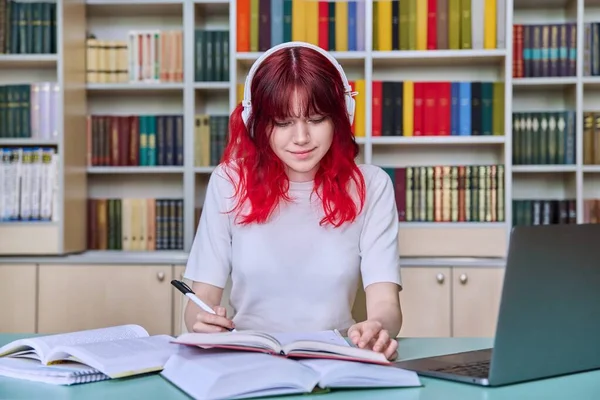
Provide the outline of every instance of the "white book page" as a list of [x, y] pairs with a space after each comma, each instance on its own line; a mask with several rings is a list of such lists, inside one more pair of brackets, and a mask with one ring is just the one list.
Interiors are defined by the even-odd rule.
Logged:
[[161, 375], [192, 397], [203, 400], [230, 398], [259, 397], [266, 395], [277, 395], [310, 392], [317, 384], [319, 377], [313, 370], [286, 358], [261, 353], [239, 352], [232, 352], [225, 350], [202, 350], [197, 348], [183, 346], [168, 361]]
[[71, 345], [109, 341], [129, 338], [144, 337], [148, 337], [148, 332], [140, 326], [136, 325], [124, 325], [118, 326], [58, 334], [30, 338], [20, 339], [6, 345], [0, 349], [0, 356], [5, 355], [4, 353], [32, 349], [37, 353], [44, 364], [48, 363], [47, 355], [53, 348], [59, 345]]
[[297, 361], [305, 366], [309, 367], [315, 371], [320, 375], [319, 386], [323, 388], [342, 388], [346, 387], [351, 388], [388, 387], [414, 387], [421, 386], [420, 380], [416, 372], [398, 368], [391, 366], [386, 366], [356, 362], [336, 360], [318, 359], [306, 359]]
[[59, 360], [72, 356], [77, 360], [98, 370], [112, 378], [120, 377], [161, 370], [169, 359], [178, 349], [178, 344], [171, 343], [173, 337], [166, 335], [157, 335], [152, 337], [133, 338], [68, 346], [58, 346], [50, 356], [49, 360]]

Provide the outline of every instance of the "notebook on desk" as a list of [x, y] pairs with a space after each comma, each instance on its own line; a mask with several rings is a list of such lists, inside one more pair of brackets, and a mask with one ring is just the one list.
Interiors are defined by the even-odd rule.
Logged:
[[172, 343], [173, 337], [166, 335], [150, 336], [145, 329], [137, 325], [118, 326], [20, 339], [0, 347], [0, 375], [13, 378], [65, 385], [137, 375], [162, 370], [169, 357], [176, 352], [178, 346]]

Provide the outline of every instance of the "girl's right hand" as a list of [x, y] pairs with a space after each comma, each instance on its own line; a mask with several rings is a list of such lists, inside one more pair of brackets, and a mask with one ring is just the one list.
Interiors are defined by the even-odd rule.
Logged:
[[217, 314], [211, 314], [203, 310], [200, 310], [197, 315], [196, 321], [193, 326], [193, 332], [206, 333], [225, 332], [235, 328], [233, 321], [232, 321], [226, 317], [226, 308], [219, 306], [214, 306], [214, 310]]

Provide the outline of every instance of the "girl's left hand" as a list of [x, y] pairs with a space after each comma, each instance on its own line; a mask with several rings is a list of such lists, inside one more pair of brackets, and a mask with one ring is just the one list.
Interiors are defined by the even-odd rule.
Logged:
[[383, 353], [388, 360], [395, 360], [397, 356], [398, 341], [394, 338], [390, 338], [389, 332], [385, 330], [380, 322], [371, 320], [366, 321], [355, 324], [349, 328], [347, 334], [349, 338], [357, 347], [362, 348], [370, 349], [374, 351]]

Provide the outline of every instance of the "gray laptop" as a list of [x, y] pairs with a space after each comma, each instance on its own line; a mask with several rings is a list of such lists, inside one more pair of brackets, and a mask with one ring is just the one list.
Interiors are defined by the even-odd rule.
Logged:
[[493, 348], [398, 362], [396, 366], [416, 371], [420, 375], [488, 386], [498, 386], [592, 370], [600, 368], [600, 224], [584, 224], [580, 225], [555, 225], [514, 227], [511, 233], [500, 306]]

